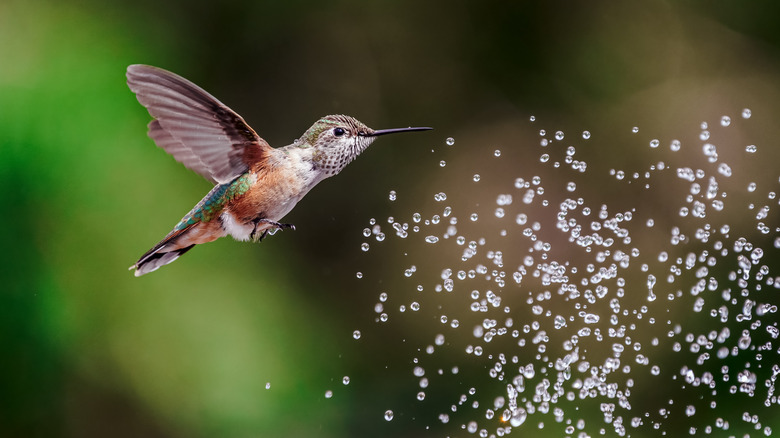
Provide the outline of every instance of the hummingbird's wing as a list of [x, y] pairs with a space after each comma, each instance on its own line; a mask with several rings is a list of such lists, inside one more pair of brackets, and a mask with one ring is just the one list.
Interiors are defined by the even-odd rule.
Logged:
[[215, 184], [227, 183], [246, 171], [255, 157], [263, 156], [270, 147], [240, 116], [201, 88], [180, 76], [159, 68], [145, 65], [130, 65], [127, 70], [128, 87], [136, 94], [138, 100], [149, 112], [154, 119], [149, 125], [149, 135], [155, 143], [187, 167]]

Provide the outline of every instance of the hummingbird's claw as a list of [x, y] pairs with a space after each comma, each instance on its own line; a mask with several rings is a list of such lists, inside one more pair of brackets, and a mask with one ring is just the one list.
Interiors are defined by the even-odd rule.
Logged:
[[[259, 219], [255, 221], [255, 227], [250, 235], [250, 240], [255, 240], [255, 237], [257, 229], [257, 225], [261, 223], [266, 223], [271, 225], [277, 229], [281, 230], [288, 229], [295, 230], [296, 228], [294, 224], [281, 223], [273, 221], [266, 219]], [[260, 242], [264, 239], [269, 232], [269, 229], [265, 229], [262, 234], [258, 237], [256, 241]]]

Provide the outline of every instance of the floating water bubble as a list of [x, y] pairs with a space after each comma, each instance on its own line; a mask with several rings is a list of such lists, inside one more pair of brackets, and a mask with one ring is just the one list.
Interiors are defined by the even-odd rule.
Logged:
[[325, 398], [328, 399], [332, 398], [333, 394], [334, 393], [330, 390], [327, 390], [325, 393]]
[[560, 141], [564, 139], [564, 132], [560, 131], [556, 131], [555, 135], [555, 139], [559, 141]]
[[391, 410], [386, 410], [384, 414], [384, 418], [386, 421], [390, 421], [393, 419], [394, 415], [393, 411]]
[[525, 409], [521, 407], [518, 407], [512, 412], [509, 421], [512, 427], [520, 427], [524, 423], [527, 418], [527, 413]]
[[397, 198], [397, 194], [395, 190], [391, 190], [389, 193], [389, 200], [391, 201], [395, 201]]
[[353, 333], [353, 338], [357, 340], [358, 338], [359, 340], [361, 336], [361, 332], [358, 330], [354, 330]]
[[583, 131], [582, 136], [582, 138], [587, 140], [588, 139], [591, 137], [591, 133], [590, 132], [586, 130], [587, 131]]
[[455, 141], [453, 137], [448, 137], [445, 142], [446, 142], [447, 145], [450, 146], [454, 145]]
[[265, 389], [267, 390], [271, 388], [271, 383], [269, 382], [268, 381], [265, 385]]
[[743, 109], [741, 114], [744, 119], [748, 119], [751, 117], [752, 113], [752, 112], [750, 109], [746, 108], [744, 109]]

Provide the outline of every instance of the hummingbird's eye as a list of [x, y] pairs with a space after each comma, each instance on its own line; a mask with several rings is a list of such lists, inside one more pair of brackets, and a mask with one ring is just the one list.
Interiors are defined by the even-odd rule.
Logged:
[[333, 134], [338, 137], [342, 136], [345, 134], [345, 130], [343, 128], [339, 127], [333, 129]]

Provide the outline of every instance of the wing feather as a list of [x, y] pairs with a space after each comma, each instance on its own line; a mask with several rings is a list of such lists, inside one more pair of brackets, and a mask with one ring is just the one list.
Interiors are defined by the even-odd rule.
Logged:
[[264, 155], [249, 153], [248, 149], [270, 149], [269, 145], [236, 113], [198, 86], [179, 76], [162, 69], [145, 65], [130, 65], [127, 70], [128, 86], [136, 95], [140, 103], [145, 106], [154, 120], [149, 125], [149, 135], [155, 143], [187, 167], [215, 184], [225, 184], [249, 169], [247, 157]]

